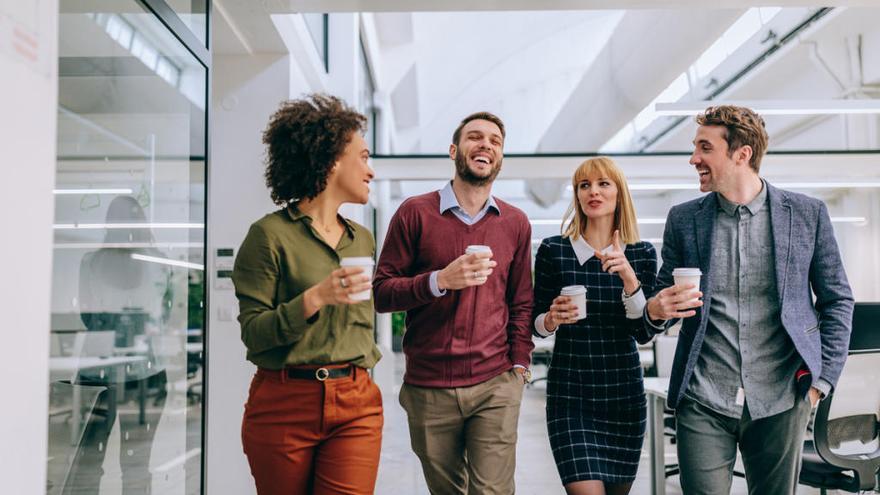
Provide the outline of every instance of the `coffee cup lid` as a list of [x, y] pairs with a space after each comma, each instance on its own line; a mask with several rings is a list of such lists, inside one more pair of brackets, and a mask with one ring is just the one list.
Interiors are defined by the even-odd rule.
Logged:
[[489, 246], [485, 245], [468, 245], [466, 249], [466, 253], [477, 252], [491, 252], [491, 248]]
[[575, 295], [582, 294], [586, 293], [586, 288], [581, 285], [574, 285], [568, 286], [562, 288], [560, 292], [561, 295]]
[[697, 268], [677, 268], [673, 270], [673, 276], [698, 276], [702, 275], [701, 269]]
[[376, 262], [370, 257], [345, 257], [340, 260], [340, 266], [355, 266], [372, 265]]

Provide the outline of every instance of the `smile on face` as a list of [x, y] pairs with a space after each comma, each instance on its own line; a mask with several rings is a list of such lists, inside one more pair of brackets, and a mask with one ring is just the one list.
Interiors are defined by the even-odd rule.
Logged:
[[595, 171], [582, 180], [577, 184], [577, 196], [580, 207], [584, 214], [590, 219], [595, 219], [607, 216], [613, 216], [616, 210], [618, 194], [618, 188], [615, 182], [609, 178], [604, 176], [599, 171]]
[[495, 123], [480, 119], [475, 119], [467, 123], [462, 130], [459, 142], [450, 146], [450, 156], [454, 161], [457, 153], [461, 153], [466, 162], [468, 168], [472, 174], [478, 177], [490, 177], [499, 166], [503, 158], [503, 137], [500, 129]]
[[735, 180], [734, 175], [736, 164], [736, 154], [730, 155], [727, 142], [725, 138], [726, 129], [721, 126], [699, 126], [694, 141], [694, 150], [690, 158], [689, 163], [694, 166], [698, 174], [701, 192], [708, 192], [713, 191], [722, 192]]
[[342, 154], [337, 160], [332, 174], [328, 183], [328, 188], [332, 185], [338, 188], [343, 198], [343, 202], [350, 202], [364, 204], [368, 202], [370, 189], [369, 185], [374, 176], [374, 172], [369, 164], [370, 153], [365, 140], [360, 133], [354, 131], [350, 140], [344, 149]]

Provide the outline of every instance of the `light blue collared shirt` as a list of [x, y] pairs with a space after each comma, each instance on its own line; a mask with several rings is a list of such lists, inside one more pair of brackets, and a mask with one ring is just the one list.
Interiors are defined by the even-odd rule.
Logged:
[[[461, 207], [455, 195], [452, 185], [452, 181], [449, 181], [444, 188], [439, 191], [440, 199], [440, 213], [441, 215], [447, 211], [451, 210], [454, 215], [466, 225], [472, 225], [478, 222], [486, 215], [490, 208], [495, 210], [500, 216], [500, 210], [491, 194], [483, 207], [472, 217]], [[437, 279], [439, 271], [433, 271], [429, 278], [430, 287], [432, 294], [436, 297], [440, 297], [446, 294], [446, 290], [440, 291]]]
[[483, 218], [490, 208], [494, 209], [500, 215], [500, 211], [493, 197], [490, 195], [484, 206], [472, 217], [461, 207], [455, 195], [452, 185], [452, 181], [449, 181], [444, 188], [439, 191], [440, 197], [440, 213], [441, 215], [450, 209], [461, 221], [467, 225], [473, 225]]

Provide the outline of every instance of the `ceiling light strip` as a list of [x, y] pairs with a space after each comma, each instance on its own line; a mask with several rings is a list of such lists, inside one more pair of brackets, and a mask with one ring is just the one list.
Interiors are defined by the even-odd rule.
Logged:
[[[843, 216], [839, 217], [831, 217], [831, 221], [834, 223], [863, 223], [867, 222], [867, 218], [863, 216]], [[666, 218], [654, 217], [648, 217], [644, 218], [637, 218], [636, 223], [646, 225], [662, 225], [666, 223]], [[560, 220], [550, 219], [534, 219], [529, 221], [532, 226], [560, 226], [562, 222]]]
[[204, 271], [204, 265], [200, 264], [165, 258], [156, 257], [137, 254], [132, 254], [131, 258], [136, 260], [161, 264], [166, 265], [186, 268]]
[[127, 188], [118, 188], [114, 189], [53, 189], [53, 194], [60, 195], [79, 195], [77, 194], [86, 195], [90, 194], [99, 195], [117, 194], [121, 195], [128, 194], [132, 194], [134, 190]]
[[205, 229], [204, 223], [110, 223], [80, 224], [74, 223], [72, 224], [54, 224], [53, 227], [56, 230], [77, 230], [106, 229], [110, 230], [117, 229]]
[[761, 115], [824, 115], [847, 114], [880, 114], [880, 101], [868, 99], [828, 99], [826, 100], [754, 100], [720, 101], [710, 100], [683, 102], [656, 103], [655, 108], [656, 115], [667, 116], [692, 116], [704, 111], [708, 106], [731, 105], [750, 108]]

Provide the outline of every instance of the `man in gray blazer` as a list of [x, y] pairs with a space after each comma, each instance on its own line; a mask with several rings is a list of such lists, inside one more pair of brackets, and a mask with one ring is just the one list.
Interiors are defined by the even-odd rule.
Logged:
[[[673, 207], [668, 216], [662, 250], [663, 263], [657, 279], [658, 293], [647, 302], [645, 324], [657, 333], [684, 317], [670, 379], [668, 405], [676, 410], [680, 480], [685, 494], [729, 494], [737, 447], [741, 450], [750, 494], [793, 494], [796, 488], [803, 438], [812, 406], [834, 388], [846, 358], [851, 327], [853, 300], [825, 204], [816, 199], [773, 187], [758, 174], [768, 141], [763, 119], [750, 109], [731, 106], [711, 107], [697, 117], [698, 128], [690, 161], [699, 176], [700, 190], [710, 194]], [[700, 285], [673, 285], [672, 270], [682, 267], [701, 269]]]

